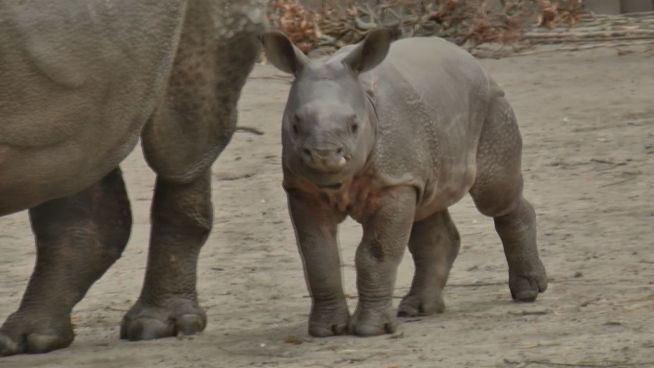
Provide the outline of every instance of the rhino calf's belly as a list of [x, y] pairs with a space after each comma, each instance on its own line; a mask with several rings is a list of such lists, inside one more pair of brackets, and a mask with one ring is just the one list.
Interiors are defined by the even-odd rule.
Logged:
[[419, 221], [437, 212], [443, 211], [460, 201], [469, 191], [474, 184], [476, 176], [476, 165], [468, 165], [464, 171], [458, 170], [449, 170], [452, 172], [459, 172], [453, 177], [447, 177], [446, 181], [435, 184], [428, 183], [423, 191], [422, 199], [419, 201], [414, 221]]
[[[381, 177], [367, 176], [358, 177], [347, 183], [337, 190], [322, 190], [316, 187], [312, 188], [305, 184], [301, 189], [312, 195], [317, 202], [326, 201], [333, 210], [348, 215], [361, 224], [379, 209], [380, 199], [389, 191], [399, 186], [411, 186], [410, 182], [394, 184]], [[420, 221], [433, 214], [445, 210], [462, 199], [474, 184], [475, 169], [464, 172], [460, 178], [450, 178], [448, 182], [423, 189], [423, 197], [418, 200], [413, 221]], [[416, 188], [417, 192], [421, 191]]]

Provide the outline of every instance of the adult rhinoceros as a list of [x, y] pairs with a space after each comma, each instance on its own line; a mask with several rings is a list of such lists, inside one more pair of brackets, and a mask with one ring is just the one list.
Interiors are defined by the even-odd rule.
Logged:
[[198, 254], [212, 227], [210, 167], [230, 139], [236, 125], [236, 104], [243, 85], [257, 55], [263, 19], [260, 0], [106, 0], [20, 1], [0, 1], [0, 216], [28, 208], [37, 246], [37, 263], [19, 308], [0, 327], [0, 356], [21, 353], [40, 353], [68, 346], [74, 338], [70, 317], [72, 308], [120, 255], [129, 237], [131, 224], [130, 208], [119, 166], [141, 138], [147, 162], [158, 173], [152, 211], [152, 232], [148, 264], [142, 294], [123, 320], [120, 337], [135, 340], [196, 333], [206, 326], [206, 316], [196, 300], [196, 266]]

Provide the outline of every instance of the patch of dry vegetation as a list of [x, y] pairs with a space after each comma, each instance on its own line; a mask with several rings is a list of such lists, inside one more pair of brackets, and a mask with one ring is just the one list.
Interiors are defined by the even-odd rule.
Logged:
[[446, 38], [469, 49], [485, 43], [510, 44], [519, 42], [527, 31], [534, 26], [549, 28], [561, 25], [572, 26], [578, 21], [582, 11], [581, 0], [397, 0], [358, 1], [350, 0], [324, 0], [320, 9], [313, 11], [308, 9], [298, 0], [271, 0], [269, 10], [269, 17], [273, 26], [284, 31], [305, 53], [319, 46], [331, 46], [337, 48], [360, 41], [369, 30], [379, 27], [391, 27], [399, 29], [403, 36], [434, 35]]

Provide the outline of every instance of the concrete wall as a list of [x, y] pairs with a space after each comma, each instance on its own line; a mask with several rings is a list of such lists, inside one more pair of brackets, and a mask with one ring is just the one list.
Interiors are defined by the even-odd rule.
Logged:
[[585, 8], [595, 13], [602, 14], [619, 14], [621, 11], [620, 0], [584, 0]]
[[654, 11], [654, 0], [584, 0], [586, 8], [598, 14], [615, 14], [646, 11]]
[[654, 0], [621, 0], [621, 10], [623, 13], [636, 12], [646, 11], [650, 11], [654, 10]]

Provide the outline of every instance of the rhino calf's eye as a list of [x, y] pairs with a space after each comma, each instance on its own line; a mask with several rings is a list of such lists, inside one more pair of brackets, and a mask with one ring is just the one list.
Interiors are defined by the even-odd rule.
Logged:
[[293, 133], [296, 135], [300, 134], [299, 133], [299, 129], [297, 125], [298, 124], [293, 124], [292, 127]]
[[358, 125], [357, 123], [353, 123], [351, 126], [352, 133], [356, 134], [358, 131]]

